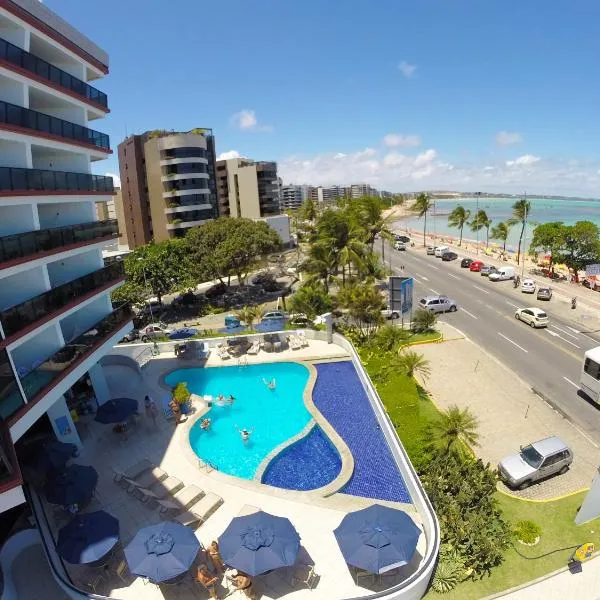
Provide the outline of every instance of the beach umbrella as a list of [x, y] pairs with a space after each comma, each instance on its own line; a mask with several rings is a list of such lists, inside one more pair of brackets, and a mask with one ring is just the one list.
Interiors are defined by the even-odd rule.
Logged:
[[117, 398], [108, 401], [98, 407], [95, 418], [96, 421], [105, 424], [120, 423], [124, 421], [129, 417], [138, 412], [138, 404], [137, 400], [130, 398]]
[[125, 549], [125, 556], [131, 572], [136, 575], [147, 578], [157, 583], [167, 581], [184, 573], [189, 569], [197, 555], [200, 548], [200, 543], [192, 529], [175, 522], [164, 522], [140, 529]]
[[367, 508], [347, 514], [334, 532], [337, 541], [346, 562], [351, 565], [370, 572], [380, 574], [392, 569], [409, 563], [414, 554], [421, 531], [416, 525], [408, 514], [400, 510], [390, 508], [377, 504]]
[[198, 334], [198, 330], [193, 328], [182, 328], [174, 331], [169, 335], [169, 339], [174, 340], [186, 339], [194, 336]]
[[27, 461], [31, 466], [44, 471], [55, 471], [62, 470], [65, 466], [67, 462], [77, 454], [77, 446], [74, 444], [61, 442], [57, 440], [51, 440], [45, 442], [34, 454], [31, 461]]
[[68, 562], [72, 564], [85, 564], [94, 562], [102, 558], [115, 546], [119, 539], [119, 523], [117, 519], [105, 511], [97, 511], [75, 516], [69, 523], [59, 530], [56, 548], [59, 555]]
[[254, 576], [276, 568], [291, 566], [295, 563], [300, 545], [300, 537], [293, 525], [287, 518], [278, 517], [262, 511], [248, 515], [234, 518], [224, 532], [219, 537], [219, 550], [225, 564]]
[[93, 467], [74, 464], [68, 467], [60, 474], [46, 483], [45, 489], [47, 500], [51, 503], [66, 506], [74, 504], [81, 504], [90, 500], [96, 487], [98, 480], [98, 473]]

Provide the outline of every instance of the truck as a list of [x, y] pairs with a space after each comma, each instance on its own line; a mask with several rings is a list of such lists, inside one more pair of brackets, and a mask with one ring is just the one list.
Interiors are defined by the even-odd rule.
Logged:
[[501, 281], [514, 279], [517, 275], [516, 270], [514, 267], [507, 266], [503, 266], [498, 268], [497, 272], [489, 274], [489, 281]]

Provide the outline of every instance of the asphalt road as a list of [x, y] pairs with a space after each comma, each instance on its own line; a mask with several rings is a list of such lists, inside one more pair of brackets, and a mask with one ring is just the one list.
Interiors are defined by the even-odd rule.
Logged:
[[[538, 301], [534, 295], [522, 293], [514, 289], [512, 281], [493, 282], [479, 274], [460, 267], [460, 259], [450, 262], [443, 262], [438, 258], [426, 255], [423, 250], [412, 248], [406, 251], [397, 251], [386, 248], [386, 263], [391, 262], [392, 269], [397, 275], [413, 276], [415, 281], [414, 304], [425, 295], [447, 295], [454, 299], [459, 307], [457, 312], [443, 315], [444, 320], [453, 325], [500, 360], [552, 405], [560, 411], [600, 447], [600, 407], [577, 393], [584, 351], [600, 345], [600, 338], [581, 331], [581, 326], [553, 313], [553, 305], [563, 301], [553, 297], [550, 302]], [[515, 308], [540, 305], [550, 316], [549, 328], [534, 329], [515, 319]]]

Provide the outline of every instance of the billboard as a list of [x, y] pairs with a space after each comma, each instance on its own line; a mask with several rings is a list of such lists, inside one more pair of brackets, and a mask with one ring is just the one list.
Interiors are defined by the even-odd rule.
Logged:
[[411, 312], [413, 307], [413, 286], [414, 282], [412, 277], [407, 277], [393, 276], [389, 278], [389, 306], [391, 311], [397, 311], [402, 315], [404, 315]]

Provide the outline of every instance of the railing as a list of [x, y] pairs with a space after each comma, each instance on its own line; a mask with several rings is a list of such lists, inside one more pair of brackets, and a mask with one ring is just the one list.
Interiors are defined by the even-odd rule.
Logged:
[[0, 237], [0, 268], [3, 262], [11, 261], [60, 248], [68, 249], [69, 246], [83, 242], [92, 241], [99, 238], [118, 237], [118, 224], [116, 219], [93, 222], [55, 228], [44, 229]]
[[68, 121], [43, 113], [6, 102], [0, 100], [0, 123], [16, 126], [62, 137], [99, 147], [108, 150], [110, 146], [108, 135]]
[[0, 318], [5, 336], [9, 337], [36, 322], [50, 315], [80, 297], [124, 276], [124, 262], [115, 262], [103, 268], [52, 289], [24, 302], [0, 312]]
[[5, 40], [0, 38], [0, 60], [5, 60], [19, 67], [37, 75], [55, 84], [65, 88], [87, 99], [104, 107], [108, 107], [107, 95], [99, 90], [42, 59], [25, 51], [17, 46]]
[[[45, 360], [39, 363], [34, 363], [28, 371], [20, 367], [18, 374], [27, 400], [31, 403], [39, 393], [50, 386], [55, 379], [62, 377], [95, 350], [103, 341], [133, 318], [133, 314], [128, 306], [126, 305], [117, 309], [96, 323], [84, 333], [69, 342], [57, 352]], [[28, 409], [29, 403], [20, 410]]]
[[110, 193], [114, 192], [114, 185], [112, 177], [82, 173], [9, 167], [0, 167], [0, 191], [41, 191], [82, 192], [103, 192]]

